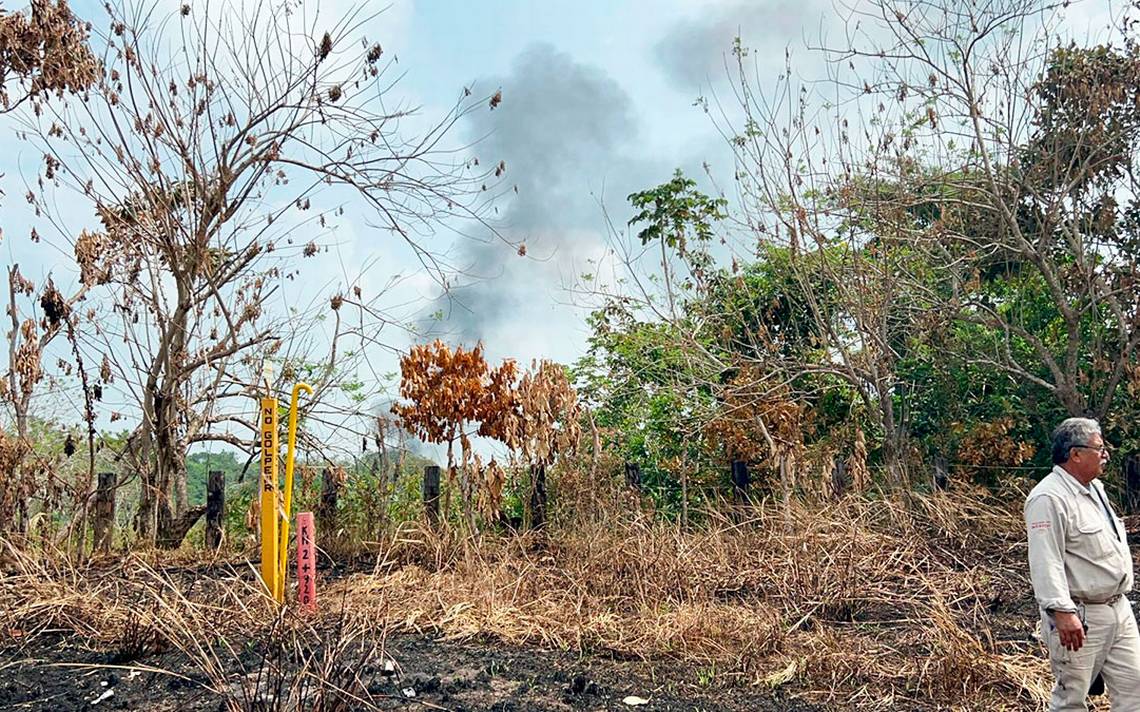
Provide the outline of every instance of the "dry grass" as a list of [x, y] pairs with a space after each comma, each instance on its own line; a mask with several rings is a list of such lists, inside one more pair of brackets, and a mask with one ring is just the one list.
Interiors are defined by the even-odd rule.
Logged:
[[112, 645], [124, 636], [139, 637], [139, 631], [150, 630], [159, 648], [176, 642], [179, 628], [214, 627], [212, 621], [223, 621], [237, 629], [253, 620], [270, 617], [270, 605], [242, 568], [224, 567], [212, 568], [206, 577], [198, 568], [158, 568], [141, 556], [76, 565], [58, 552], [21, 552], [8, 546], [6, 568], [0, 574], [0, 595], [6, 603], [0, 610], [0, 624], [16, 637], [30, 638], [56, 630], [71, 631], [91, 640]]
[[[1047, 665], [1035, 643], [1026, 639], [1034, 619], [1025, 570], [1018, 496], [1010, 495], [1008, 508], [971, 492], [891, 499], [858, 499], [813, 505], [763, 503], [735, 516], [710, 516], [705, 527], [685, 532], [629, 507], [591, 508], [589, 517], [557, 516], [545, 533], [511, 537], [464, 538], [408, 524], [378, 545], [375, 569], [326, 582], [322, 594], [326, 609], [315, 630], [339, 630], [359, 655], [361, 641], [382, 638], [387, 631], [429, 632], [455, 638], [487, 637], [507, 642], [649, 659], [675, 659], [715, 673], [717, 683], [780, 686], [808, 700], [842, 708], [1038, 709], [1050, 685]], [[302, 669], [313, 684], [306, 690], [280, 690], [289, 699], [313, 700], [314, 688], [351, 691], [356, 682], [332, 680], [338, 666], [326, 654], [299, 648], [295, 634], [305, 623], [272, 615], [249, 567], [212, 566], [209, 573], [176, 574], [138, 556], [84, 570], [11, 551], [14, 562], [0, 579], [0, 627], [27, 636], [55, 628], [71, 630], [131, 654], [170, 645], [198, 661], [213, 690], [241, 709], [252, 693], [234, 682], [232, 643], [242, 635], [274, 640], [278, 685], [283, 669]]]
[[[339, 619], [308, 621], [281, 610], [267, 597], [251, 568], [221, 566], [208, 569], [175, 565], [160, 568], [140, 555], [76, 568], [61, 556], [32, 556], [9, 547], [6, 567], [0, 576], [0, 594], [8, 604], [0, 610], [0, 629], [18, 643], [56, 632], [75, 633], [112, 656], [111, 667], [159, 672], [176, 677], [211, 694], [227, 712], [307, 709], [322, 712], [377, 709], [370, 685], [383, 669], [385, 630], [373, 617], [342, 613]], [[150, 655], [179, 652], [200, 674], [188, 677], [184, 669], [165, 669], [148, 664]]]
[[[335, 596], [353, 610], [376, 610], [397, 630], [438, 632], [454, 638], [490, 636], [503, 641], [646, 658], [670, 657], [717, 669], [720, 676], [742, 684], [784, 685], [814, 701], [889, 710], [899, 703], [1037, 709], [1049, 686], [1047, 665], [1033, 643], [1005, 644], [995, 641], [992, 608], [1027, 602], [1020, 513], [986, 502], [975, 492], [908, 497], [906, 501], [850, 499], [821, 506], [758, 504], [739, 524], [720, 516], [698, 531], [680, 532], [676, 527], [641, 515], [558, 523], [543, 536], [458, 541], [414, 527], [399, 534], [383, 549], [374, 573], [354, 575], [333, 585]], [[1031, 611], [1009, 618], [1026, 632], [1035, 620]]]

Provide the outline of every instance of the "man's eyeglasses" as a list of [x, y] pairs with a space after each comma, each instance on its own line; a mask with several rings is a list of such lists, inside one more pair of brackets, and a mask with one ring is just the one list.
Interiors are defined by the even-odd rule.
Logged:
[[1110, 455], [1110, 448], [1105, 445], [1100, 446], [1080, 445], [1074, 445], [1073, 448], [1085, 449], [1097, 451], [1101, 456], [1106, 457]]

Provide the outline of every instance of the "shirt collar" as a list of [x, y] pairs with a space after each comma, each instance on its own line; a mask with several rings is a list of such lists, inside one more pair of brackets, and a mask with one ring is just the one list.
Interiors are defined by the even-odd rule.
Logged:
[[[1083, 484], [1059, 465], [1054, 465], [1053, 471], [1071, 492], [1075, 494], [1079, 493], [1091, 497], [1092, 495], [1090, 488]], [[1096, 487], [1097, 477], [1089, 483], [1092, 487]]]

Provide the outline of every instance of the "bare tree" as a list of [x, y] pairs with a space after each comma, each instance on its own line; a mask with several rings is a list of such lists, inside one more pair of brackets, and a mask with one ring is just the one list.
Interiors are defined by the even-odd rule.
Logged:
[[[895, 486], [905, 481], [906, 422], [897, 408], [898, 360], [913, 325], [912, 303], [903, 277], [908, 267], [878, 223], [852, 195], [864, 193], [857, 168], [861, 159], [872, 165], [891, 149], [880, 134], [888, 129], [868, 129], [866, 153], [852, 149], [847, 136], [847, 119], [817, 115], [805, 89], [794, 81], [790, 61], [780, 78], [758, 77], [752, 70], [751, 51], [737, 40], [733, 48], [732, 110], [722, 107], [716, 123], [734, 152], [739, 207], [744, 236], [760, 260], [776, 260], [789, 279], [776, 297], [787, 304], [782, 333], [780, 323], [757, 323], [755, 335], [745, 334], [731, 349], [749, 356], [744, 371], [765, 382], [735, 384], [736, 391], [762, 395], [757, 404], [769, 398], [773, 388], [796, 383], [794, 398], [803, 399], [836, 387], [853, 394], [862, 405], [862, 411], [883, 435], [882, 454], [889, 479]], [[767, 428], [762, 430], [766, 440], [772, 440]]]
[[[6, 114], [28, 104], [37, 112], [43, 111], [45, 101], [69, 94], [85, 92], [98, 80], [98, 64], [87, 43], [89, 28], [77, 19], [63, 0], [52, 2], [33, 2], [26, 12], [9, 13], [0, 9], [0, 114]], [[29, 435], [29, 420], [33, 395], [44, 374], [42, 359], [44, 350], [61, 330], [65, 322], [58, 318], [39, 320], [34, 314], [35, 284], [20, 273], [19, 264], [8, 268], [8, 314], [12, 327], [8, 334], [8, 370], [0, 384], [0, 400], [11, 408], [15, 434], [9, 445], [5, 481], [0, 491], [0, 509], [4, 521], [19, 529], [27, 522], [28, 499], [36, 489], [34, 468], [25, 467], [25, 457], [33, 451]], [[49, 283], [41, 295], [41, 303], [66, 308], [82, 297], [82, 290], [65, 301]]]
[[[26, 12], [9, 13], [0, 9], [0, 113], [10, 113], [31, 100], [37, 113], [43, 110], [43, 102], [51, 98], [86, 91], [98, 80], [98, 64], [87, 44], [89, 28], [72, 14], [66, 2], [33, 2]], [[26, 441], [29, 403], [34, 388], [43, 374], [39, 363], [41, 350], [58, 332], [58, 321], [46, 333], [38, 334], [35, 319], [20, 319], [23, 312], [17, 297], [32, 298], [35, 292], [35, 284], [21, 274], [17, 264], [8, 268], [8, 313], [13, 328], [9, 334], [9, 371], [4, 380], [14, 411], [17, 436]]]
[[[374, 232], [401, 238], [437, 276], [446, 269], [421, 242], [450, 220], [478, 220], [491, 196], [484, 173], [474, 171], [444, 138], [461, 117], [479, 105], [465, 96], [441, 119], [412, 134], [405, 127], [419, 118], [392, 100], [391, 63], [379, 44], [359, 41], [361, 26], [370, 18], [354, 13], [331, 24], [303, 6], [279, 10], [261, 2], [200, 17], [188, 4], [167, 19], [154, 7], [109, 6], [109, 32], [98, 37], [107, 49], [98, 93], [45, 116], [38, 126], [46, 163], [40, 185], [70, 189], [94, 208], [101, 226], [80, 232], [73, 245], [83, 284], [106, 295], [103, 311], [92, 310], [85, 348], [110, 360], [118, 385], [141, 418], [130, 439], [129, 456], [141, 473], [142, 491], [136, 526], [141, 537], [175, 545], [186, 526], [185, 455], [190, 444], [213, 439], [248, 445], [257, 425], [242, 416], [257, 389], [263, 359], [278, 358], [295, 368], [310, 366], [318, 396], [332, 392], [344, 362], [337, 341], [351, 330], [340, 319], [345, 305], [375, 317], [378, 308], [372, 296], [339, 292], [327, 303], [335, 323], [323, 358], [303, 350], [287, 354], [290, 343], [306, 343], [306, 316], [271, 307], [285, 284], [302, 274], [298, 262], [319, 252], [321, 239], [345, 210], [338, 198], [364, 206]], [[29, 197], [36, 209], [49, 213], [43, 187]], [[50, 213], [66, 239], [68, 215]]]

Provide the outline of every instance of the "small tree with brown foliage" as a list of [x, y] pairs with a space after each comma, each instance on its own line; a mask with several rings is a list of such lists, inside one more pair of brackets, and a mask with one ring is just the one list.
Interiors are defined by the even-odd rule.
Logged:
[[544, 360], [531, 364], [531, 369], [522, 376], [514, 395], [519, 415], [514, 419], [515, 431], [510, 440], [515, 443], [515, 450], [529, 466], [530, 475], [528, 504], [531, 525], [540, 525], [544, 517], [546, 469], [551, 466], [560, 455], [576, 452], [581, 438], [581, 409], [577, 395], [571, 385], [563, 367], [549, 360]]
[[[453, 349], [437, 339], [431, 345], [416, 345], [400, 360], [401, 372], [400, 395], [405, 402], [392, 406], [402, 426], [428, 442], [448, 445], [448, 469], [452, 483], [459, 481], [469, 524], [474, 527], [473, 506], [477, 496], [484, 517], [497, 518], [507, 474], [495, 460], [485, 464], [471, 452], [471, 436], [476, 434], [498, 440], [530, 466], [533, 474], [553, 463], [559, 454], [576, 450], [580, 436], [580, 410], [577, 397], [562, 367], [549, 361], [537, 362], [519, 379], [515, 362], [509, 358], [493, 369], [486, 362], [481, 344], [469, 350], [459, 346]], [[460, 463], [457, 469], [453, 445], [460, 444]]]
[[[465, 512], [469, 525], [474, 526], [473, 502], [476, 482], [471, 467], [471, 436], [475, 434], [477, 422], [492, 419], [491, 409], [497, 407], [489, 394], [501, 394], [501, 388], [491, 389], [492, 384], [504, 384], [513, 379], [514, 363], [509, 360], [493, 371], [485, 360], [481, 343], [468, 350], [459, 345], [453, 349], [437, 339], [431, 344], [413, 346], [409, 353], [400, 359], [401, 379], [399, 393], [404, 402], [394, 405], [392, 410], [400, 419], [400, 425], [428, 443], [447, 444], [447, 465], [450, 483], [459, 483]], [[460, 467], [456, 467], [454, 448], [457, 442], [460, 447]], [[448, 510], [450, 503], [450, 489], [444, 498], [444, 510]]]
[[729, 460], [739, 460], [747, 462], [763, 461], [767, 470], [778, 472], [782, 494], [786, 503], [794, 492], [797, 466], [804, 449], [804, 431], [808, 415], [804, 401], [795, 398], [790, 388], [772, 389], [755, 364], [741, 366], [720, 392], [720, 407], [708, 420], [705, 430], [705, 437], [711, 449], [723, 451]]

